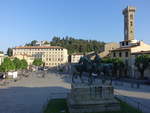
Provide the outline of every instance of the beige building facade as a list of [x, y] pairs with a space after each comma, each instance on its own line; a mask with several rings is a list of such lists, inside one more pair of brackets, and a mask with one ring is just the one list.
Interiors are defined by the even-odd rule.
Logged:
[[0, 53], [0, 65], [1, 65], [4, 59], [4, 54], [2, 53]]
[[[111, 43], [106, 43], [102, 49], [99, 50], [101, 51], [97, 54], [102, 58], [105, 58], [110, 56], [112, 50], [113, 50], [120, 47], [120, 45], [119, 44], [114, 42], [109, 42]], [[88, 53], [85, 55], [89, 57], [93, 60], [95, 57], [95, 52], [93, 51]]]
[[84, 56], [83, 54], [72, 54], [71, 57], [71, 63], [78, 63], [80, 59], [80, 58]]
[[63, 48], [64, 47], [54, 46], [20, 46], [22, 47], [17, 47], [13, 48], [13, 56], [14, 56], [21, 59], [21, 58], [25, 58], [27, 60], [28, 64], [32, 64], [31, 61], [32, 63], [34, 59], [37, 58], [41, 58], [42, 60], [45, 64], [45, 66], [51, 67], [55, 67], [68, 62], [68, 54], [67, 49]]
[[17, 58], [21, 60], [24, 59], [27, 61], [28, 65], [32, 65], [33, 61], [34, 61], [34, 57], [30, 56], [32, 55], [22, 54], [15, 54], [14, 53], [13, 58]]
[[140, 52], [143, 51], [149, 51], [150, 49], [150, 45], [147, 44], [142, 41], [137, 41], [139, 42], [133, 43], [133, 44], [132, 46], [130, 42], [130, 46], [126, 47], [121, 47], [117, 49], [111, 51], [111, 56], [112, 58], [116, 58], [117, 56], [117, 58], [121, 58], [127, 63], [129, 64], [127, 65], [134, 65], [135, 61], [135, 58], [134, 53]]
[[114, 42], [110, 42], [112, 43], [106, 43], [104, 46], [104, 50], [103, 51], [99, 53], [99, 55], [101, 58], [108, 57], [110, 54], [112, 50], [119, 48], [119, 44]]
[[116, 49], [111, 51], [111, 58], [120, 58], [124, 60], [122, 61], [124, 61], [126, 65], [128, 65], [130, 71], [130, 75], [135, 76], [135, 71], [134, 73], [135, 65], [134, 67], [135, 61], [135, 57], [136, 57], [134, 53], [140, 52], [143, 51], [150, 51], [150, 45], [143, 42], [144, 41], [139, 41], [135, 40], [135, 36], [134, 32], [135, 34], [134, 26], [135, 22], [134, 18], [135, 16], [135, 12], [136, 8], [128, 6], [128, 7], [123, 10], [124, 20], [124, 40], [120, 42], [120, 47]]

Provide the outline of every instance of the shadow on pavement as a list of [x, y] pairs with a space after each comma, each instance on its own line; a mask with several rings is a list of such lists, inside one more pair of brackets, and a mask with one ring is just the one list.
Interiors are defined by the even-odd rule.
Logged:
[[[42, 108], [45, 103], [46, 102], [52, 97], [61, 98], [61, 96], [62, 96], [63, 99], [67, 94], [69, 91], [70, 90], [62, 87], [9, 87], [11, 88], [6, 88], [0, 89], [0, 113], [41, 113]], [[62, 95], [58, 95], [60, 94], [64, 94]]]

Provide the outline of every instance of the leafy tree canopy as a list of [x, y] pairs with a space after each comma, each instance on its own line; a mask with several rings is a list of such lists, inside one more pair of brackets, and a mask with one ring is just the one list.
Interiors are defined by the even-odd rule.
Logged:
[[17, 58], [16, 58], [12, 61], [11, 62], [10, 58], [6, 57], [3, 62], [0, 66], [0, 72], [7, 72], [13, 70], [26, 69], [27, 69], [28, 65], [26, 60], [25, 59], [21, 60], [20, 60]]
[[27, 69], [28, 65], [27, 61], [24, 59], [22, 59], [21, 62], [21, 69]]
[[54, 36], [51, 42], [51, 45], [54, 46], [60, 46], [65, 48], [68, 49], [68, 53], [70, 54], [75, 53], [84, 53], [94, 51], [99, 52], [101, 48], [103, 48], [105, 43], [103, 42], [98, 41], [94, 40], [90, 40], [76, 39], [72, 37], [68, 37], [68, 36], [62, 38], [58, 37], [55, 36], [55, 38]]
[[15, 66], [15, 70], [23, 69], [27, 69], [28, 65], [27, 61], [24, 59], [21, 60], [17, 58], [16, 57], [13, 61], [13, 62]]
[[108, 63], [113, 63], [115, 65], [124, 65], [124, 63], [122, 59], [118, 58], [106, 58], [101, 60], [103, 61], [101, 62]]
[[[88, 40], [78, 39], [71, 37], [65, 36], [67, 37], [61, 37], [63, 38], [55, 36], [52, 39], [52, 40], [50, 44], [50, 45], [55, 46], [60, 46], [65, 48], [68, 49], [68, 53], [70, 54], [75, 53], [84, 53], [94, 51], [98, 52], [103, 48], [105, 43], [103, 42], [98, 41], [94, 40]], [[32, 46], [38, 41], [34, 40], [30, 43], [26, 44], [26, 46]], [[46, 42], [47, 45], [50, 42]]]
[[125, 65], [122, 59], [118, 58], [106, 58], [101, 60], [103, 61], [101, 62], [106, 63], [112, 63], [113, 65], [113, 75], [117, 75], [117, 71], [119, 71], [119, 76], [120, 78], [121, 74], [125, 69]]
[[144, 72], [150, 65], [150, 55], [139, 55], [141, 56], [137, 56], [135, 60], [135, 65], [140, 73], [141, 75], [141, 79], [144, 79]]
[[25, 44], [25, 46], [33, 46], [39, 41], [35, 40], [32, 40], [34, 41], [30, 41], [32, 42], [30, 43]]
[[7, 72], [15, 69], [15, 65], [14, 64], [10, 59], [11, 58], [6, 57], [5, 59], [4, 57], [4, 60], [0, 67], [0, 71], [3, 72]]
[[45, 40], [44, 44], [50, 44], [50, 42], [46, 41]]
[[22, 63], [18, 58], [15, 58], [13, 61], [13, 62], [15, 66], [15, 68], [16, 70], [21, 69]]
[[7, 53], [7, 54], [9, 57], [12, 56], [13, 52], [12, 48], [8, 48]]
[[34, 58], [33, 65], [37, 66], [41, 66], [43, 63], [42, 59], [40, 58], [36, 58], [35, 60]]

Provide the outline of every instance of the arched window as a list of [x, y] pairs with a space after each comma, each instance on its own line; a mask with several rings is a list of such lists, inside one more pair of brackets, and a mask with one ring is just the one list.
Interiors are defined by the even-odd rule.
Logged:
[[131, 21], [130, 20], [130, 25], [133, 26], [133, 22]]

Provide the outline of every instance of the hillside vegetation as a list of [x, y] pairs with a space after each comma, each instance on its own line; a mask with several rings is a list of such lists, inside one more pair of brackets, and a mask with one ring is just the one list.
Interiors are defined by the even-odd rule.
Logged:
[[102, 48], [103, 48], [105, 43], [103, 42], [98, 41], [94, 40], [90, 40], [76, 39], [72, 37], [67, 37], [63, 38], [57, 37], [53, 37], [52, 42], [51, 40], [51, 45], [54, 46], [60, 46], [65, 48], [68, 49], [68, 53], [70, 54], [75, 53], [82, 53], [94, 51], [98, 51]]
[[[98, 52], [99, 51], [102, 49], [103, 49], [105, 43], [100, 41], [94, 40], [88, 40], [78, 39], [71, 37], [65, 36], [67, 37], [60, 38], [62, 37], [56, 37], [56, 36], [52, 38], [52, 41], [48, 42], [47, 40], [46, 44], [50, 43], [51, 46], [60, 46], [65, 48], [68, 49], [68, 53], [70, 54], [75, 53], [84, 53], [94, 51]], [[38, 41], [34, 40], [30, 43], [26, 44], [26, 46], [32, 46]]]

